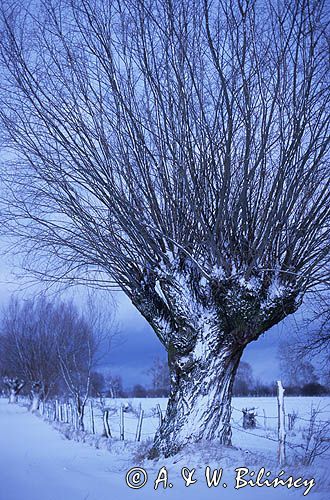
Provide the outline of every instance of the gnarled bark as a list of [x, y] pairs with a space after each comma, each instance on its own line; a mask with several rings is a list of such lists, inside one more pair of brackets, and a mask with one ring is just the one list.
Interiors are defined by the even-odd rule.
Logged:
[[[167, 350], [171, 379], [171, 392], [165, 418], [156, 435], [154, 445], [150, 453], [150, 457], [162, 455], [168, 456], [176, 453], [187, 444], [205, 440], [216, 440], [219, 444], [231, 445], [231, 429], [230, 424], [232, 388], [238, 365], [245, 347], [272, 326], [280, 321], [287, 315], [295, 311], [299, 304], [300, 295], [292, 284], [283, 280], [281, 285], [277, 284], [275, 292], [273, 286], [255, 278], [250, 282], [239, 279], [227, 281], [219, 279], [205, 285], [197, 291], [183, 270], [173, 272], [173, 280], [168, 278], [153, 288], [151, 276], [144, 301], [142, 292], [136, 304], [154, 328]], [[157, 296], [152, 295], [157, 288]]]
[[9, 391], [9, 403], [12, 404], [17, 402], [19, 392], [23, 387], [25, 382], [16, 377], [11, 378], [9, 377], [4, 377], [4, 382], [7, 387]]
[[40, 402], [44, 389], [42, 382], [38, 381], [36, 381], [32, 383], [31, 392], [32, 398], [31, 409], [30, 407], [31, 412], [35, 412], [39, 409], [40, 403]]
[[76, 413], [76, 424], [77, 430], [84, 432], [85, 431], [84, 420], [85, 405], [86, 401], [82, 400], [82, 399], [78, 394], [75, 398], [75, 402], [76, 408], [75, 407]]
[[217, 346], [215, 350], [207, 343], [202, 346], [202, 352], [198, 352], [199, 347], [188, 357], [180, 356], [170, 362], [171, 372], [171, 392], [164, 421], [156, 435], [151, 457], [161, 454], [167, 456], [175, 454], [186, 444], [203, 440], [217, 440], [220, 444], [231, 445], [231, 429], [230, 425], [232, 388], [236, 372], [242, 352], [242, 348], [225, 345]]

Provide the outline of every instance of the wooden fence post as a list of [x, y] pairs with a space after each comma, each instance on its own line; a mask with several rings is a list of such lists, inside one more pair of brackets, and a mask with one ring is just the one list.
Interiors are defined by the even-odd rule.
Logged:
[[280, 466], [284, 465], [286, 461], [286, 456], [285, 443], [286, 439], [285, 426], [285, 421], [284, 398], [284, 392], [285, 390], [282, 385], [282, 381], [277, 381], [277, 390], [278, 412], [278, 461]]
[[123, 407], [121, 404], [120, 411], [120, 440], [124, 440], [124, 414]]
[[71, 425], [71, 405], [69, 401], [66, 406], [67, 406], [67, 423]]
[[142, 421], [143, 422], [144, 411], [145, 410], [141, 409], [140, 410], [137, 427], [135, 440], [138, 441], [142, 440], [141, 439]]
[[78, 430], [78, 416], [76, 407], [74, 405], [73, 409], [74, 421], [74, 429], [77, 430]]
[[71, 424], [75, 429], [75, 411], [74, 400], [71, 398], [69, 403], [70, 407], [71, 423]]
[[267, 429], [266, 413], [265, 409], [263, 409], [263, 410], [264, 424], [264, 429]]
[[89, 409], [90, 425], [90, 429], [92, 434], [95, 434], [94, 416], [93, 406], [93, 402], [91, 399], [89, 402]]
[[108, 419], [109, 415], [109, 411], [108, 410], [104, 410], [103, 415], [103, 419], [104, 433], [107, 438], [111, 438], [112, 437], [110, 428]]
[[294, 410], [292, 411], [294, 412], [288, 414], [288, 430], [291, 431], [293, 430], [295, 423], [296, 420], [298, 416], [298, 412]]
[[66, 402], [64, 403], [63, 404], [63, 414], [62, 412], [63, 418], [63, 422], [66, 423], [67, 423], [67, 406]]
[[163, 420], [162, 411], [159, 403], [158, 402], [156, 406], [159, 419], [159, 428], [162, 424]]

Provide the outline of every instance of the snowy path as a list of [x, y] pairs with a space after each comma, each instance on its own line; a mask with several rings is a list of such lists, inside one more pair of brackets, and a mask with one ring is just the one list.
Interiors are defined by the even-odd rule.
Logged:
[[127, 490], [125, 498], [130, 498], [130, 493], [140, 493], [129, 490], [124, 483], [124, 474], [110, 471], [111, 456], [106, 450], [97, 450], [87, 445], [66, 440], [61, 434], [39, 418], [31, 414], [24, 408], [17, 405], [9, 405], [6, 400], [0, 398], [0, 500], [106, 500], [117, 497], [113, 495], [114, 490]]
[[[85, 444], [67, 440], [58, 432], [40, 418], [30, 414], [25, 408], [17, 405], [8, 405], [6, 400], [0, 398], [0, 500], [129, 500], [133, 498], [148, 500], [164, 499], [175, 500], [186, 498], [193, 500], [209, 499], [234, 500], [259, 500], [299, 499], [324, 500], [328, 495], [312, 491], [307, 497], [303, 496], [303, 489], [289, 491], [285, 488], [245, 488], [238, 491], [233, 488], [234, 468], [245, 464], [235, 462], [235, 456], [230, 454], [218, 464], [212, 463], [212, 467], [224, 467], [225, 478], [231, 479], [226, 490], [221, 485], [216, 488], [206, 488], [203, 469], [196, 469], [198, 483], [186, 488], [180, 475], [181, 468], [185, 466], [192, 468], [197, 465], [193, 455], [179, 457], [178, 462], [166, 461], [146, 467], [149, 475], [149, 483], [141, 490], [131, 490], [125, 483], [125, 472], [135, 465], [127, 450], [125, 456], [119, 456], [104, 450], [98, 450]], [[166, 465], [173, 488], [153, 490], [153, 483], [158, 471], [162, 465]]]

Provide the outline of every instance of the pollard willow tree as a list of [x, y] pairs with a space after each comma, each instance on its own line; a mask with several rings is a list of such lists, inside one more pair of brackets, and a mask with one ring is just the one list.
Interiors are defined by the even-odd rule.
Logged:
[[165, 419], [155, 438], [152, 455], [176, 453], [184, 444], [210, 438], [224, 444], [231, 443], [230, 404], [234, 375], [245, 347], [300, 306], [305, 295], [326, 279], [325, 272], [329, 257], [329, 179], [327, 174], [329, 115], [327, 12], [323, 1], [205, 0], [66, 0], [59, 2], [34, 2], [32, 12], [5, 4], [2, 9], [1, 55], [3, 76], [1, 86], [1, 113], [12, 162], [5, 165], [10, 206], [6, 220], [30, 251], [30, 262], [39, 276], [70, 281], [77, 279], [123, 290], [152, 327], [168, 353], [171, 382], [171, 392]]
[[9, 392], [9, 402], [10, 404], [17, 403], [18, 399], [18, 395], [21, 390], [24, 386], [25, 382], [17, 377], [11, 377], [5, 376], [3, 380], [4, 384], [8, 390]]
[[7, 306], [2, 312], [0, 330], [0, 364], [5, 372], [17, 380], [23, 379], [30, 389], [32, 400], [30, 409], [34, 412], [38, 410], [41, 400], [45, 400], [56, 391], [59, 381], [59, 366], [56, 349], [55, 334], [54, 306], [42, 296], [19, 302], [17, 298], [12, 297]]

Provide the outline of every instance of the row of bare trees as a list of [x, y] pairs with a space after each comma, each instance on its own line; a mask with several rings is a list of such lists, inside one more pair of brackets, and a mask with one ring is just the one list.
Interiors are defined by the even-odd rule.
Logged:
[[[323, 366], [318, 372], [313, 364], [308, 358], [308, 349], [305, 349], [304, 356], [297, 356], [296, 345], [292, 342], [282, 343], [278, 351], [278, 358], [280, 362], [281, 376], [285, 385], [286, 395], [324, 395], [330, 393], [329, 365]], [[237, 370], [233, 387], [233, 396], [275, 396], [277, 393], [277, 385], [275, 381], [264, 380], [255, 377], [252, 367], [249, 362], [241, 360]], [[170, 390], [170, 384], [169, 371], [167, 361], [157, 358], [148, 372], [151, 377], [151, 388], [147, 389], [139, 384], [141, 394], [141, 392], [150, 397], [168, 397]], [[137, 386], [134, 386], [132, 395], [139, 397], [137, 393]]]
[[[109, 339], [105, 340], [105, 325], [100, 325], [100, 318], [96, 316], [97, 311], [90, 309], [81, 314], [73, 302], [50, 301], [44, 295], [20, 302], [16, 299], [12, 299], [4, 313], [1, 322], [0, 347], [0, 368], [4, 377], [4, 382], [10, 392], [10, 402], [15, 402], [17, 395], [25, 383], [32, 395], [31, 408], [32, 412], [38, 410], [40, 401], [52, 396], [66, 393], [74, 402], [80, 428], [83, 428], [83, 419], [85, 406], [93, 388], [93, 383], [97, 381], [97, 377], [94, 371], [100, 355], [100, 348], [105, 354]], [[111, 329], [111, 321], [107, 326], [108, 334]]]

